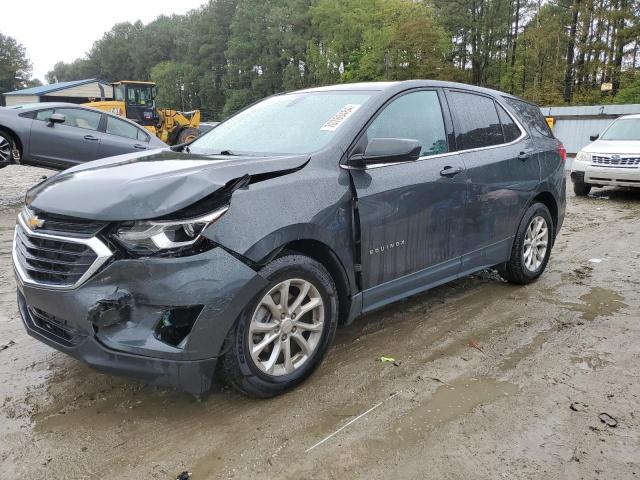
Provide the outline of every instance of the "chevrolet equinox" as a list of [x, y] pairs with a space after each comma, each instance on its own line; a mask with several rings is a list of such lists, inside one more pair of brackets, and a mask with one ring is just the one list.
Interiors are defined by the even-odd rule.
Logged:
[[495, 267], [510, 283], [527, 284], [542, 275], [565, 214], [564, 148], [551, 132], [537, 106], [501, 92], [452, 83], [429, 81], [399, 82], [350, 84], [317, 88], [272, 96], [244, 109], [189, 145], [102, 159], [65, 170], [29, 190], [15, 230], [13, 258], [17, 279], [17, 300], [26, 329], [32, 336], [105, 372], [137, 376], [156, 384], [172, 385], [197, 395], [209, 392], [219, 378], [248, 395], [267, 397], [286, 392], [310, 376], [328, 351], [338, 324], [349, 324], [356, 316], [480, 270]]

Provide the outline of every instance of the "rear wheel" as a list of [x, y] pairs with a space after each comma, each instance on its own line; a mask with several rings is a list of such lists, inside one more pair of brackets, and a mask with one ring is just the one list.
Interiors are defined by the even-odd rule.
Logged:
[[543, 273], [549, 260], [554, 236], [554, 225], [548, 208], [543, 203], [535, 203], [526, 212], [516, 235], [509, 260], [499, 267], [499, 271], [502, 277], [511, 283], [526, 284], [533, 282]]
[[200, 131], [195, 128], [188, 127], [181, 130], [178, 136], [177, 140], [177, 144], [181, 144], [190, 142], [196, 139], [200, 135]]
[[573, 189], [576, 196], [587, 196], [589, 193], [592, 187], [590, 184], [582, 182], [574, 182], [573, 185]]
[[224, 381], [243, 393], [252, 396], [265, 398], [283, 393], [295, 387], [309, 377], [322, 361], [335, 334], [338, 312], [337, 297], [331, 276], [319, 262], [303, 255], [289, 254], [276, 259], [261, 270], [260, 275], [268, 280], [268, 284], [247, 306], [225, 340], [225, 353], [221, 362], [221, 371]]

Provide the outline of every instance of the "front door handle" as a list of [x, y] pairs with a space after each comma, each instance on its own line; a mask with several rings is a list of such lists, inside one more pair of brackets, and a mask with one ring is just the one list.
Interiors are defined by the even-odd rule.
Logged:
[[142, 150], [146, 150], [147, 147], [143, 145], [139, 144], [135, 144], [133, 147], [136, 149]]
[[85, 140], [92, 141], [97, 141], [100, 139], [92, 135], [85, 135], [84, 138]]
[[440, 175], [446, 177], [452, 177], [460, 173], [464, 170], [463, 167], [459, 166], [451, 167], [453, 166], [446, 166], [440, 171]]

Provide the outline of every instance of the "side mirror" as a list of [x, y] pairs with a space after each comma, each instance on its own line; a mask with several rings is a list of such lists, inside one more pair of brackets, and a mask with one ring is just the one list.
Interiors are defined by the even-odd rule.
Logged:
[[52, 127], [57, 123], [65, 123], [66, 121], [66, 116], [67, 115], [54, 113], [49, 117], [48, 122], [48, 126]]
[[375, 138], [369, 142], [363, 154], [354, 154], [347, 160], [347, 165], [353, 167], [364, 168], [370, 165], [376, 165], [390, 163], [397, 163], [412, 162], [419, 159], [422, 148], [421, 144], [417, 140], [400, 138]]
[[599, 134], [594, 134], [590, 136], [590, 140], [592, 141], [596, 141], [599, 138]]

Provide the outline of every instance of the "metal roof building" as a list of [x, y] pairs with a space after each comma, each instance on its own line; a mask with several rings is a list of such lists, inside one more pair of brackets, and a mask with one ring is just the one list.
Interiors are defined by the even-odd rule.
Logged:
[[62, 82], [5, 93], [3, 94], [6, 106], [11, 106], [30, 103], [51, 102], [85, 103], [93, 99], [112, 99], [112, 88], [111, 83], [96, 79], [87, 79], [75, 81]]
[[626, 105], [606, 105], [584, 106], [552, 107], [541, 107], [542, 114], [548, 118], [553, 118], [553, 131], [556, 137], [562, 141], [569, 155], [574, 156], [585, 146], [591, 143], [589, 136], [599, 134], [616, 118], [623, 115], [634, 114], [640, 114], [640, 104], [628, 104]]

